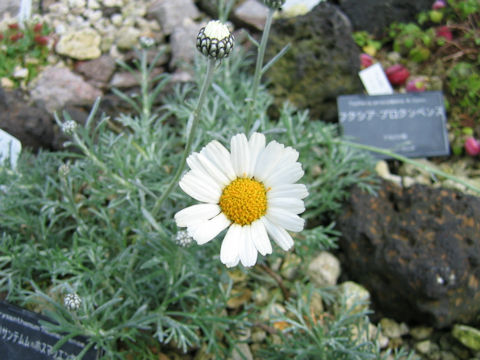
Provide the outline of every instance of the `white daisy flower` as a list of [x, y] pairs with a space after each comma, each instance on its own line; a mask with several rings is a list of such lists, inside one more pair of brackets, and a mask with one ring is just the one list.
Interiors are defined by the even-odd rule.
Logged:
[[236, 266], [240, 262], [245, 266], [253, 266], [256, 262], [258, 253], [264, 256], [273, 252], [269, 237], [273, 239], [285, 252], [293, 246], [293, 239], [287, 231], [298, 232], [304, 228], [304, 220], [297, 215], [305, 210], [303, 199], [309, 194], [305, 185], [295, 183], [305, 174], [298, 160], [298, 152], [273, 140], [266, 146], [265, 135], [255, 132], [248, 141], [244, 134], [236, 134], [231, 140], [231, 153], [217, 141], [210, 142], [198, 153], [192, 153], [186, 161], [191, 170], [183, 176], [179, 184], [183, 191], [201, 203], [185, 208], [174, 215], [178, 227], [186, 227], [189, 235], [200, 245], [207, 243], [225, 229], [229, 228], [222, 243], [220, 255], [221, 261], [228, 267]]

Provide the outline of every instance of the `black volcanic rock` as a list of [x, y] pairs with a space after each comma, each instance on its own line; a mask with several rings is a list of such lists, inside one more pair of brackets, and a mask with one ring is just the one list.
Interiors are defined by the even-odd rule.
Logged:
[[418, 184], [406, 189], [384, 181], [377, 197], [355, 188], [338, 221], [338, 228], [343, 234], [340, 241], [343, 259], [342, 266], [351, 278], [368, 288], [372, 295], [375, 306], [385, 315], [404, 321], [429, 324], [441, 328], [457, 323], [475, 323], [479, 322], [480, 300], [480, 198], [449, 189], [434, 188]]

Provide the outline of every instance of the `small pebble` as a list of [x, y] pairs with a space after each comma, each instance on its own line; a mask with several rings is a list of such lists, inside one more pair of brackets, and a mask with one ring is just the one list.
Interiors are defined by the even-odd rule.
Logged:
[[415, 345], [415, 350], [419, 352], [419, 353], [426, 354], [430, 352], [432, 347], [432, 344], [430, 340], [425, 340], [423, 341], [417, 342]]

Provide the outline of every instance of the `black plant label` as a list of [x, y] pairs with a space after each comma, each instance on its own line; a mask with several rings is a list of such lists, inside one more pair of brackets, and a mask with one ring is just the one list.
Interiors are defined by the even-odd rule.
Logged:
[[[13, 305], [0, 300], [0, 359], [5, 360], [25, 360], [29, 359], [42, 360], [74, 360], [79, 353], [85, 348], [87, 342], [85, 338], [78, 337], [71, 339], [62, 345], [58, 350], [54, 348], [55, 344], [64, 337], [60, 334], [49, 332], [40, 322], [54, 322], [44, 316]], [[84, 360], [90, 360], [97, 359], [97, 351], [92, 348], [81, 358]]]

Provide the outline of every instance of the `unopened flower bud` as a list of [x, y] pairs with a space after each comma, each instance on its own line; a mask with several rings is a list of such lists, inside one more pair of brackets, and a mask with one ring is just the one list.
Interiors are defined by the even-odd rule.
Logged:
[[234, 38], [226, 25], [217, 20], [212, 20], [203, 28], [199, 32], [196, 45], [198, 50], [204, 55], [219, 60], [228, 56], [233, 48], [234, 44]]
[[433, 3], [432, 8], [434, 10], [438, 10], [446, 7], [446, 4], [444, 0], [437, 0]]
[[179, 231], [178, 231], [175, 238], [176, 243], [180, 246], [185, 247], [191, 244], [193, 240], [193, 238], [189, 235], [187, 231], [183, 230]]
[[150, 48], [154, 46], [155, 44], [155, 39], [151, 38], [153, 37], [146, 36], [142, 36], [139, 38], [139, 42], [142, 48]]
[[70, 120], [65, 122], [61, 125], [61, 129], [64, 134], [68, 135], [72, 135], [76, 129], [77, 125], [77, 124], [74, 120]]
[[407, 82], [405, 88], [407, 92], [422, 92], [426, 90], [426, 85], [427, 79], [422, 76], [418, 76], [420, 77], [415, 77]]
[[447, 26], [441, 26], [437, 28], [435, 32], [437, 37], [440, 37], [445, 39], [449, 41], [451, 41], [453, 40], [453, 36], [451, 31], [449, 27]]
[[472, 137], [468, 137], [465, 142], [464, 146], [466, 151], [468, 155], [473, 156], [477, 156], [479, 153], [480, 155], [480, 142], [476, 139]]
[[278, 9], [282, 7], [285, 2], [285, 0], [264, 0], [262, 1], [266, 4], [265, 5], [272, 9]]
[[60, 165], [58, 169], [58, 172], [61, 177], [65, 177], [69, 174], [70, 170], [70, 167], [68, 163], [64, 163]]
[[75, 293], [69, 293], [71, 294], [67, 294], [64, 299], [64, 304], [67, 309], [71, 311], [73, 311], [78, 310], [81, 304], [81, 298]]
[[48, 36], [36, 35], [35, 34], [34, 39], [35, 43], [42, 46], [47, 46], [50, 40]]
[[392, 85], [403, 85], [406, 81], [407, 79], [410, 75], [409, 71], [402, 65], [400, 64], [396, 64], [389, 67], [385, 70], [386, 75], [388, 79]]
[[369, 54], [363, 53], [360, 56], [360, 60], [362, 70], [363, 69], [367, 68], [373, 64], [373, 58]]

